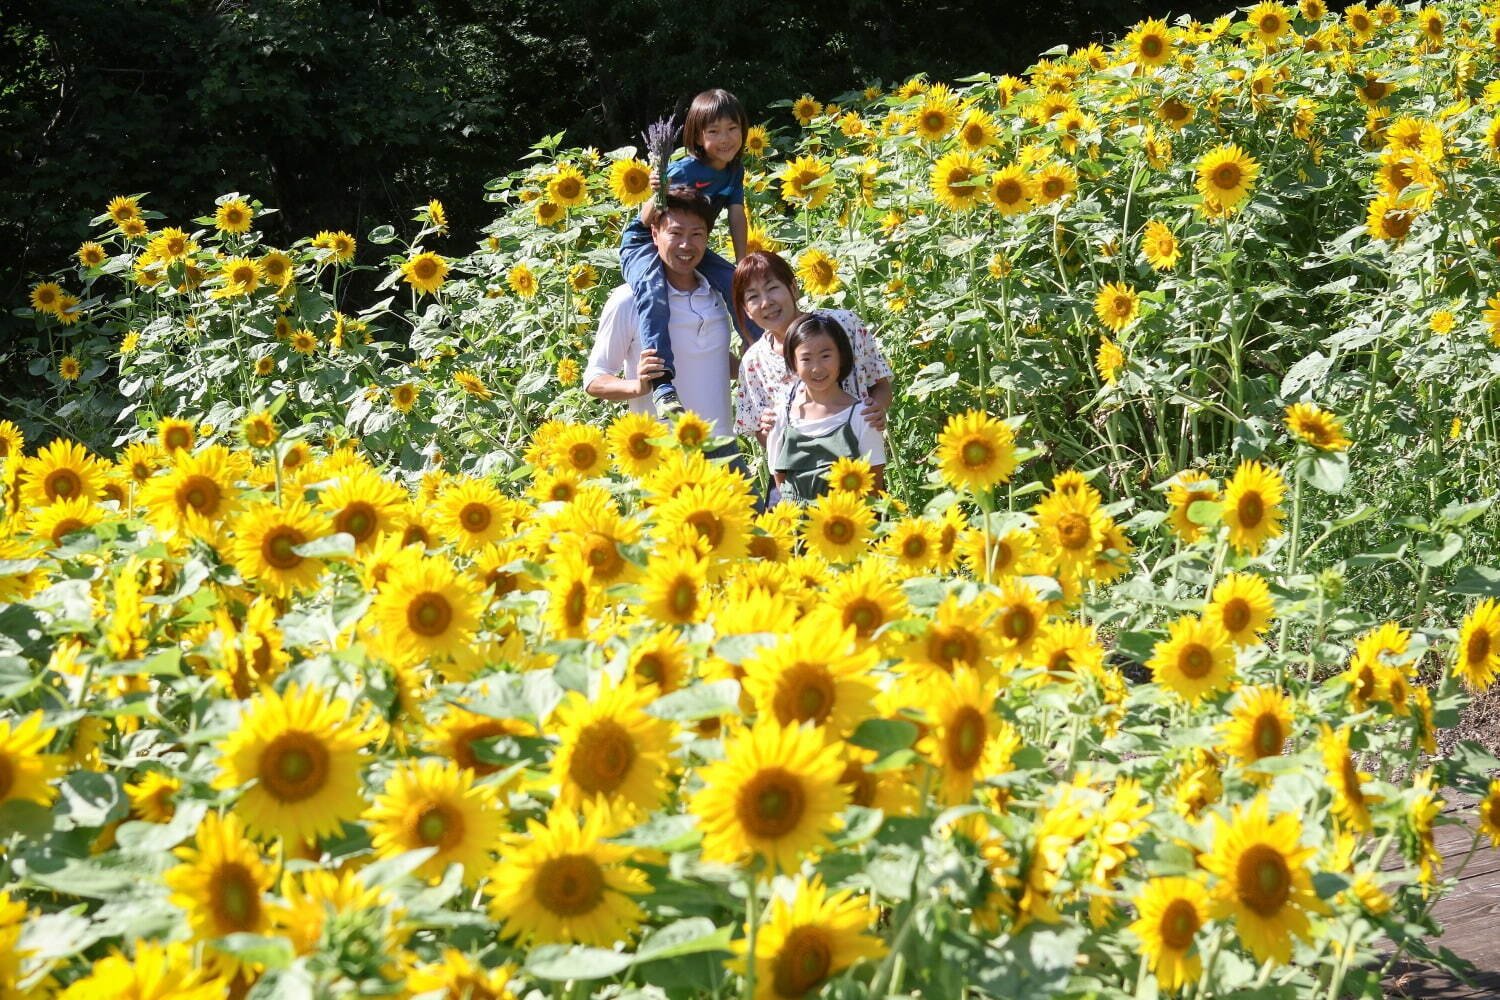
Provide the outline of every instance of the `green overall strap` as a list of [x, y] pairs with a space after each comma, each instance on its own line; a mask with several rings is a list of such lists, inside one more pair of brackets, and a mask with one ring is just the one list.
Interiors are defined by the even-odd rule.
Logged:
[[789, 391], [783, 420], [784, 429], [777, 454], [770, 457], [772, 470], [785, 476], [781, 486], [783, 497], [799, 505], [805, 505], [828, 491], [828, 473], [837, 459], [858, 457], [861, 453], [858, 436], [851, 424], [857, 402], [849, 406], [846, 420], [835, 429], [820, 435], [812, 435], [799, 430], [792, 421], [791, 409], [800, 381]]

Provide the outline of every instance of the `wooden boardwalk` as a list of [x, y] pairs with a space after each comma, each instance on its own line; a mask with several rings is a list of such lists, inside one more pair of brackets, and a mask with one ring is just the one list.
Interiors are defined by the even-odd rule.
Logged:
[[[1385, 981], [1386, 996], [1438, 1000], [1495, 1000], [1500, 997], [1500, 849], [1494, 848], [1486, 837], [1465, 867], [1456, 887], [1434, 907], [1434, 918], [1443, 929], [1442, 935], [1427, 942], [1434, 951], [1441, 947], [1471, 962], [1477, 969], [1470, 986], [1447, 972], [1420, 961], [1406, 960], [1396, 966]], [[1445, 873], [1455, 872], [1471, 848], [1476, 820], [1473, 797], [1450, 795], [1444, 813], [1464, 821], [1462, 825], [1443, 825], [1435, 830], [1435, 842], [1444, 857]]]

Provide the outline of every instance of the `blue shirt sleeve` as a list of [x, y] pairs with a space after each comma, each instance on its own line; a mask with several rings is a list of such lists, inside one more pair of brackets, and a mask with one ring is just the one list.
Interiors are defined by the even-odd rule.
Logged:
[[683, 156], [669, 161], [667, 168], [667, 178], [671, 181], [685, 181], [690, 179], [688, 175], [694, 160], [688, 156]]

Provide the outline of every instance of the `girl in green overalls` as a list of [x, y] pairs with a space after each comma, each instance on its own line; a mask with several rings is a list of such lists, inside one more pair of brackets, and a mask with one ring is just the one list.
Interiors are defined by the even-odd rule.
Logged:
[[855, 363], [853, 350], [843, 326], [831, 317], [816, 312], [801, 317], [785, 332], [784, 361], [799, 379], [789, 391], [767, 440], [768, 463], [783, 498], [803, 506], [828, 491], [828, 474], [839, 458], [862, 458], [872, 466], [876, 491], [883, 489], [884, 447], [882, 435], [868, 424], [860, 412], [859, 400], [845, 392], [839, 383], [849, 375]]

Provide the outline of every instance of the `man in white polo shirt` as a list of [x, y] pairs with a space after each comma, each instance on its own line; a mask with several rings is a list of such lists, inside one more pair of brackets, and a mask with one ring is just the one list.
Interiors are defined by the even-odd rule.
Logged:
[[[712, 206], [704, 196], [689, 187], [675, 186], [668, 191], [666, 210], [654, 212], [648, 220], [665, 275], [669, 301], [668, 331], [674, 357], [675, 383], [682, 407], [697, 413], [712, 425], [715, 436], [734, 433], [729, 389], [731, 373], [731, 322], [726, 304], [696, 268], [703, 258], [713, 220]], [[651, 395], [651, 379], [665, 374], [667, 368], [652, 350], [641, 350], [636, 307], [630, 287], [623, 284], [613, 290], [601, 312], [598, 332], [582, 379], [586, 392], [599, 399], [625, 401], [633, 412], [657, 414]]]

